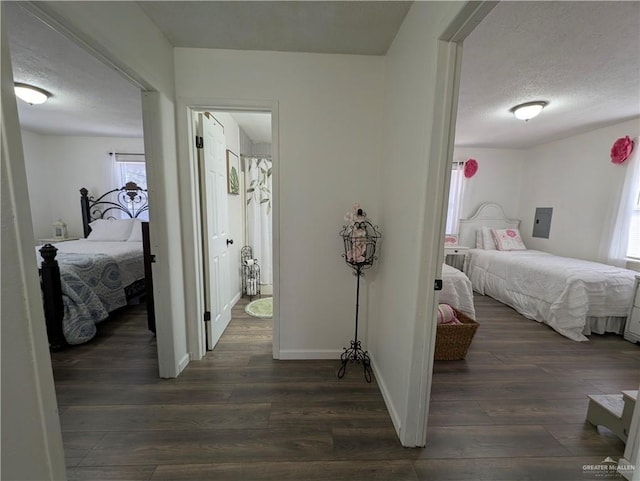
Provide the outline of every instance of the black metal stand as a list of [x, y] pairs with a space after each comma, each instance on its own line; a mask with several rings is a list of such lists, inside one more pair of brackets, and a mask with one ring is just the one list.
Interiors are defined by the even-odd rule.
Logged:
[[366, 213], [361, 209], [359, 204], [354, 204], [352, 211], [345, 216], [347, 223], [340, 232], [344, 246], [344, 252], [343, 256], [348, 266], [352, 268], [357, 279], [355, 322], [355, 334], [349, 348], [345, 348], [341, 356], [341, 365], [336, 375], [340, 379], [344, 376], [349, 362], [362, 364], [366, 381], [370, 383], [372, 379], [371, 362], [368, 352], [363, 350], [358, 339], [358, 327], [360, 278], [364, 275], [363, 271], [371, 267], [377, 258], [375, 254], [377, 241], [382, 237], [377, 227], [366, 219]]
[[368, 383], [370, 383], [372, 379], [371, 365], [370, 358], [367, 351], [364, 351], [361, 347], [361, 341], [358, 340], [358, 325], [359, 303], [360, 277], [364, 275], [362, 272], [362, 266], [354, 266], [355, 274], [357, 278], [356, 307], [355, 316], [355, 333], [354, 338], [351, 342], [349, 348], [343, 347], [344, 351], [341, 355], [341, 365], [336, 376], [340, 379], [345, 375], [348, 362], [357, 363], [362, 363], [365, 378]]

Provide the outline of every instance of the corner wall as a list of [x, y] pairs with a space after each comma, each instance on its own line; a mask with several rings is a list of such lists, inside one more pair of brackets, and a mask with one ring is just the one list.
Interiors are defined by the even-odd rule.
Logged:
[[[434, 307], [427, 292], [420, 292], [418, 287], [420, 274], [431, 263], [431, 259], [422, 259], [419, 253], [432, 251], [436, 246], [426, 244], [422, 238], [423, 226], [435, 225], [436, 220], [424, 218], [427, 203], [436, 201], [427, 189], [433, 123], [436, 86], [436, 67], [438, 63], [438, 37], [464, 6], [465, 2], [415, 2], [409, 11], [386, 57], [385, 156], [381, 165], [380, 202], [380, 223], [383, 239], [374, 294], [375, 301], [372, 305], [369, 338], [373, 364], [390, 413], [401, 440], [408, 423], [418, 424], [413, 411], [409, 413], [410, 378], [415, 331], [429, 331], [422, 327], [433, 321], [431, 316], [418, 316], [418, 305], [422, 302], [427, 303], [421, 311], [432, 314]], [[431, 344], [431, 339], [425, 338], [426, 345]]]
[[[522, 178], [527, 180], [523, 183], [518, 216], [521, 220], [521, 234], [527, 247], [559, 255], [597, 261], [600, 241], [607, 216], [612, 203], [620, 201], [617, 194], [622, 186], [625, 169], [610, 162], [610, 148], [617, 138], [628, 135], [632, 138], [640, 134], [640, 122], [639, 118], [540, 146], [529, 150], [529, 160], [524, 166]], [[533, 221], [536, 207], [554, 207], [549, 239], [532, 238]]]
[[475, 158], [478, 162], [479, 168], [476, 174], [471, 178], [466, 180], [461, 218], [467, 218], [475, 213], [478, 207], [484, 202], [495, 202], [501, 205], [508, 217], [518, 217], [523, 180], [523, 170], [530, 154], [527, 150], [456, 147], [454, 151], [454, 161], [464, 162], [470, 158]]

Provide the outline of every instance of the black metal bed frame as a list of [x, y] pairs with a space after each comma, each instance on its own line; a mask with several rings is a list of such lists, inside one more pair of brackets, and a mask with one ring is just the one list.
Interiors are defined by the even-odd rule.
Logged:
[[[143, 189], [133, 182], [129, 182], [123, 187], [111, 190], [96, 198], [90, 196], [86, 188], [80, 189], [81, 199], [80, 198], [84, 237], [87, 237], [91, 231], [90, 223], [98, 219], [114, 219], [114, 214], [122, 212], [132, 218], [137, 218], [144, 212], [148, 211], [148, 199], [147, 190]], [[40, 277], [43, 294], [43, 300], [48, 339], [51, 350], [59, 350], [68, 346], [63, 333], [63, 323], [64, 309], [62, 294], [59, 265], [56, 259], [57, 248], [50, 244], [45, 244], [39, 251], [43, 259], [40, 269]], [[153, 299], [153, 287], [151, 269], [153, 257], [150, 253], [149, 227], [148, 222], [142, 221], [142, 230], [145, 278], [143, 282], [138, 282], [124, 288], [128, 300], [145, 295], [147, 304], [148, 328], [155, 333], [155, 317]]]

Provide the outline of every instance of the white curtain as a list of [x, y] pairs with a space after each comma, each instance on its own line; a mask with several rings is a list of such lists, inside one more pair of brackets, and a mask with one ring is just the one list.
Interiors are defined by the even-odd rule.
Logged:
[[620, 168], [626, 169], [623, 185], [616, 202], [613, 203], [613, 208], [609, 210], [608, 225], [604, 225], [603, 235], [601, 239], [599, 257], [602, 262], [620, 267], [625, 267], [629, 244], [629, 237], [634, 209], [638, 202], [638, 196], [640, 192], [640, 137], [635, 137], [634, 142], [634, 147], [630, 156]]
[[247, 244], [252, 247], [254, 257], [257, 261], [260, 269], [261, 284], [273, 284], [272, 235], [272, 177], [271, 173], [272, 163], [270, 159], [255, 157], [245, 158], [246, 174], [245, 184], [247, 201], [246, 205], [247, 211]]
[[450, 186], [448, 208], [445, 234], [458, 234], [459, 226], [459, 220], [462, 209], [462, 205], [466, 178], [464, 176], [464, 163], [457, 163], [452, 167]]

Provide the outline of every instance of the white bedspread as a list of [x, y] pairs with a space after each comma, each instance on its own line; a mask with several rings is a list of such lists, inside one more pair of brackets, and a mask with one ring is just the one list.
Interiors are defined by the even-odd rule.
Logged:
[[582, 333], [588, 332], [587, 317], [626, 317], [632, 302], [633, 289], [636, 272], [593, 262], [556, 256], [544, 252], [532, 250], [520, 251], [500, 251], [471, 249], [469, 253], [467, 273], [475, 290], [481, 294], [490, 296], [512, 307], [526, 317], [545, 323], [568, 338], [578, 341], [588, 340]]
[[475, 320], [475, 311], [473, 299], [473, 293], [472, 284], [468, 277], [462, 271], [443, 263], [442, 277], [443, 283], [443, 287], [439, 297], [439, 303], [448, 304], [462, 312]]

